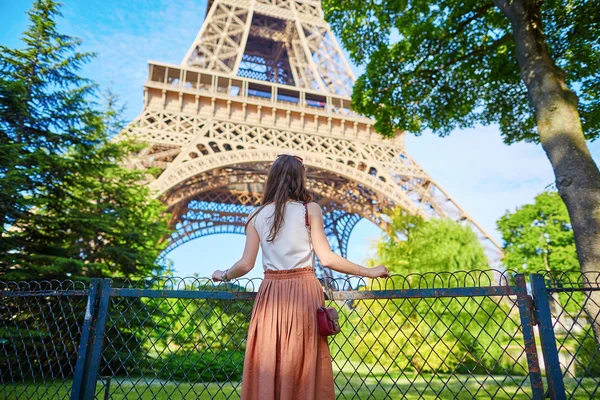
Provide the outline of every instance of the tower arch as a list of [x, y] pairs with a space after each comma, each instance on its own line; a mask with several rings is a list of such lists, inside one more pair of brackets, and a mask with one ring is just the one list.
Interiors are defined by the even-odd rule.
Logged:
[[[194, 239], [209, 235], [225, 233], [244, 234], [244, 227], [248, 213], [259, 206], [271, 161], [227, 165], [208, 170], [183, 180], [163, 193], [160, 198], [169, 208], [173, 216], [171, 223], [175, 230], [170, 239], [169, 245], [162, 254], [163, 258], [176, 248]], [[307, 166], [307, 187], [313, 198], [322, 208], [325, 232], [333, 249], [343, 256], [347, 256], [348, 242], [353, 229], [361, 219], [366, 218], [376, 225], [382, 227], [386, 224], [381, 215], [385, 209], [394, 206], [380, 194], [336, 173]], [[327, 271], [320, 270], [318, 274], [329, 275]]]

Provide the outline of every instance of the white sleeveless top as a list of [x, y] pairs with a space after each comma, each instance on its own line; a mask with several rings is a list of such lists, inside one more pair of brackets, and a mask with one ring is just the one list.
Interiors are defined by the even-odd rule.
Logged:
[[314, 267], [314, 251], [311, 244], [310, 237], [308, 229], [305, 225], [305, 210], [302, 202], [292, 201], [288, 201], [284, 209], [284, 215], [282, 225], [275, 239], [271, 242], [267, 241], [273, 221], [275, 206], [273, 203], [266, 206], [251, 220], [259, 235], [262, 252], [263, 266], [264, 270], [286, 270], [305, 267]]

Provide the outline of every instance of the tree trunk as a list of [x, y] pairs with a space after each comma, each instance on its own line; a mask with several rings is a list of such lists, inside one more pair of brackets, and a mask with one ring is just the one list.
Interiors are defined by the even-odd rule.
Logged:
[[[529, 101], [535, 110], [538, 132], [542, 146], [550, 161], [555, 175], [557, 189], [568, 210], [573, 228], [580, 267], [582, 272], [590, 277], [592, 283], [596, 283], [598, 275], [591, 272], [600, 271], [600, 171], [591, 156], [585, 140], [577, 107], [578, 100], [576, 94], [566, 85], [564, 72], [556, 66], [549, 52], [544, 35], [540, 9], [541, 1], [533, 0], [492, 0], [510, 20], [516, 45], [516, 55], [520, 68], [522, 78], [528, 90]], [[600, 295], [593, 291], [585, 309], [596, 322], [594, 328], [596, 336], [600, 338]]]

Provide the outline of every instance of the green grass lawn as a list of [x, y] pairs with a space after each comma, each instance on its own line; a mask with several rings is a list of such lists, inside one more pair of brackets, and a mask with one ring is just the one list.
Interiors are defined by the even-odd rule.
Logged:
[[[525, 377], [495, 376], [462, 376], [419, 375], [412, 377], [366, 375], [356, 374], [339, 374], [336, 379], [338, 399], [474, 399], [530, 399], [531, 395], [528, 380], [520, 387]], [[110, 387], [110, 399], [152, 399], [163, 400], [192, 399], [239, 399], [240, 382], [212, 383], [199, 383], [193, 384], [180, 382], [140, 379], [112, 379]], [[13, 399], [63, 399], [69, 396], [70, 381], [56, 381], [43, 384], [25, 384], [0, 386], [0, 398]], [[600, 381], [586, 378], [571, 399], [588, 399]], [[104, 382], [98, 381], [97, 399], [103, 399], [105, 392]], [[568, 393], [575, 388], [576, 383], [573, 379], [565, 381]]]

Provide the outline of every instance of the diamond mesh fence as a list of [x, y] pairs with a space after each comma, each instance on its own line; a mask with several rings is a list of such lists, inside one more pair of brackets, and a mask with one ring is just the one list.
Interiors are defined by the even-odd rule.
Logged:
[[82, 282], [64, 281], [43, 281], [41, 282], [0, 282], [0, 397], [4, 399], [58, 399], [69, 398], [75, 368], [88, 294], [86, 286]]
[[[260, 280], [246, 280], [217, 284], [202, 278], [153, 278], [135, 281], [99, 280], [90, 286], [72, 282], [13, 284], [0, 286], [0, 397], [10, 399], [32, 398], [41, 399], [236, 399], [240, 396], [247, 331]], [[523, 275], [483, 271], [394, 276], [386, 280], [340, 279], [322, 281], [329, 305], [337, 308], [342, 326], [341, 334], [329, 338], [337, 399], [541, 399], [550, 386], [541, 354], [552, 364], [552, 357], [539, 337], [538, 313], [534, 305], [543, 301], [529, 296]], [[559, 358], [567, 398], [593, 398], [598, 396], [600, 361], [594, 323], [598, 320], [597, 284], [546, 277], [555, 336], [551, 338]]]
[[565, 390], [568, 398], [594, 399], [600, 397], [600, 273], [592, 272], [583, 274], [578, 272], [555, 275], [545, 274], [549, 305], [558, 353], [558, 358], [565, 385]]
[[[516, 291], [489, 291], [498, 275], [480, 272], [473, 273], [434, 274], [394, 276], [387, 280], [367, 283], [349, 300], [343, 301], [345, 293], [337, 292], [332, 294], [342, 319], [342, 332], [330, 342], [336, 378], [338, 398], [346, 399], [365, 398], [435, 398], [446, 399], [533, 398]], [[499, 284], [508, 289], [508, 281], [502, 276]], [[334, 288], [341, 285], [335, 281]]]
[[[378, 281], [336, 279], [322, 282], [331, 299], [328, 303], [337, 308], [342, 320], [342, 333], [329, 340], [338, 398], [533, 398], [516, 294], [506, 279], [494, 290], [487, 292], [482, 287], [492, 287], [497, 277], [490, 273], [469, 273], [413, 275]], [[208, 279], [170, 279], [113, 284], [113, 295], [110, 300], [96, 398], [207, 398], [239, 398], [246, 338], [254, 297], [260, 281], [241, 280], [228, 284], [213, 285]], [[451, 289], [447, 293], [427, 291], [434, 288]], [[345, 291], [350, 285], [360, 290]]]
[[[245, 342], [255, 294], [250, 283], [244, 287], [233, 284], [214, 285], [209, 280], [193, 278], [180, 279], [172, 278], [112, 285], [120, 287], [110, 301], [104, 345], [99, 372], [100, 380], [96, 392], [96, 398], [127, 398], [160, 399], [164, 398], [191, 399], [208, 399], [238, 397], [243, 365]], [[137, 289], [145, 288], [141, 296], [137, 296]]]

